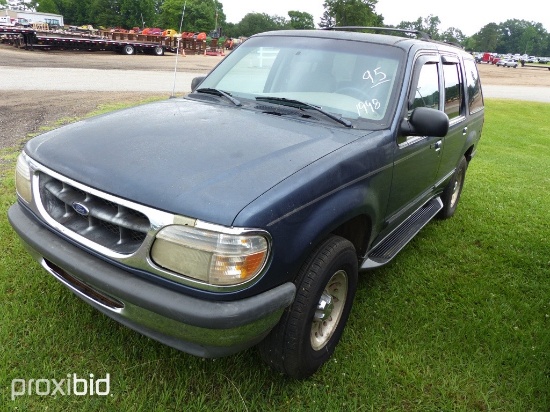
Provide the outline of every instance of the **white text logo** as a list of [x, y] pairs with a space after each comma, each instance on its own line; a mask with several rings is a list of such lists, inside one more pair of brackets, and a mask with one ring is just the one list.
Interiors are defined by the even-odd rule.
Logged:
[[31, 379], [27, 380], [23, 379], [13, 379], [11, 383], [11, 399], [15, 400], [16, 397], [28, 395], [49, 396], [66, 396], [70, 395], [79, 396], [106, 396], [110, 394], [110, 375], [108, 372], [105, 378], [98, 379], [94, 379], [94, 375], [90, 373], [89, 378], [81, 378], [74, 374], [68, 374], [66, 379]]

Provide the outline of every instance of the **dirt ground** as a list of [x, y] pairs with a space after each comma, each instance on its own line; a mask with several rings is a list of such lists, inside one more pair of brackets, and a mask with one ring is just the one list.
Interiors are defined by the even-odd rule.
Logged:
[[481, 78], [482, 84], [491, 85], [518, 86], [550, 87], [550, 70], [531, 67], [506, 68], [484, 63], [482, 64], [478, 64], [478, 68]]
[[[117, 102], [136, 102], [152, 97], [169, 97], [153, 93], [137, 92], [79, 92], [2, 90], [0, 94], [0, 149], [23, 144], [28, 134], [38, 132], [40, 127], [54, 124], [60, 119], [80, 117], [105, 104]], [[17, 67], [79, 68], [139, 70], [153, 70], [173, 72], [176, 62], [176, 55], [168, 53], [164, 56], [142, 55], [125, 56], [110, 52], [29, 51], [17, 49], [6, 45], [0, 45], [0, 66]], [[184, 56], [177, 56], [178, 71], [188, 72], [210, 70], [223, 58], [214, 56]]]
[[[42, 126], [53, 125], [58, 119], [80, 117], [94, 110], [99, 106], [107, 103], [139, 101], [149, 97], [169, 97], [156, 94], [136, 92], [74, 92], [42, 91], [20, 91], [2, 90], [0, 102], [0, 149], [23, 144], [29, 133], [36, 133]], [[140, 55], [127, 56], [108, 52], [29, 51], [16, 49], [6, 45], [0, 45], [0, 66], [17, 67], [53, 67], [111, 69], [173, 71], [176, 63], [176, 57], [173, 53], [164, 56]], [[486, 64], [479, 64], [479, 69], [483, 84], [543, 87], [550, 87], [550, 71], [530, 68], [502, 68]], [[198, 55], [200, 56], [177, 56], [177, 70], [187, 72], [208, 70], [216, 65], [223, 57]]]
[[[124, 55], [109, 51], [102, 52], [68, 51], [61, 51], [27, 50], [19, 49], [0, 43], [0, 66], [19, 67], [75, 68], [98, 69], [150, 70], [161, 71], [173, 71], [176, 63], [176, 55], [172, 53], [167, 53], [163, 56], [157, 56], [145, 54]], [[200, 71], [209, 70], [224, 57], [197, 55], [188, 55], [184, 56], [178, 55], [178, 71]]]

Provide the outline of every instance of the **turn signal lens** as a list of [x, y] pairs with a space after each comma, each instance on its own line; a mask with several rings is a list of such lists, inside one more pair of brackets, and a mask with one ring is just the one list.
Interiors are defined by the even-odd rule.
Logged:
[[17, 160], [15, 177], [16, 189], [17, 193], [21, 199], [28, 203], [32, 202], [31, 175], [30, 168], [25, 154], [21, 153]]

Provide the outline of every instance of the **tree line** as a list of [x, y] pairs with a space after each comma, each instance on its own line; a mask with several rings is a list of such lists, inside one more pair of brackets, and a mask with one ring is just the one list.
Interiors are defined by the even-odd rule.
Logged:
[[451, 27], [441, 33], [439, 30], [440, 18], [431, 15], [425, 18], [420, 18], [412, 22], [402, 22], [396, 27], [407, 29], [416, 29], [428, 33], [434, 39], [448, 42], [457, 43], [467, 50], [474, 51], [489, 51], [504, 54], [513, 53], [550, 57], [550, 35], [542, 24], [518, 19], [509, 19], [501, 23], [490, 23], [482, 27], [478, 32], [471, 36], [465, 36], [459, 28]]
[[[336, 26], [384, 26], [384, 17], [376, 12], [377, 0], [324, 0], [324, 15], [315, 17], [308, 13], [295, 10], [288, 11], [288, 16], [273, 16], [263, 13], [248, 13], [237, 23], [227, 22], [223, 9], [223, 2], [216, 0], [18, 0], [19, 7], [33, 8], [38, 11], [63, 15], [66, 22], [75, 25], [90, 25], [109, 28], [159, 27], [165, 29], [170, 28], [190, 32], [209, 32], [220, 27], [224, 36], [230, 37], [249, 36], [263, 31], [287, 29], [310, 29]], [[540, 23], [511, 19], [504, 22], [487, 24], [472, 36], [465, 36], [459, 28], [452, 27], [440, 32], [440, 19], [436, 16], [432, 15], [409, 21], [402, 21], [396, 28], [427, 32], [435, 40], [456, 43], [470, 51], [488, 51], [502, 53], [516, 53], [540, 56], [550, 56], [550, 35]], [[5, 4], [7, 0], [0, 0], [0, 5]]]

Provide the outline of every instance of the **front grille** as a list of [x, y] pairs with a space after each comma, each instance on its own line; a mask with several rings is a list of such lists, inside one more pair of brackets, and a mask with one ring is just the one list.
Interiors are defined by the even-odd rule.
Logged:
[[130, 254], [136, 251], [144, 240], [150, 227], [150, 223], [147, 217], [140, 212], [91, 194], [41, 172], [39, 177], [40, 197], [42, 205], [51, 218], [69, 230], [93, 242], [120, 254]]

